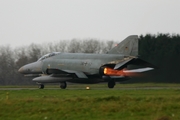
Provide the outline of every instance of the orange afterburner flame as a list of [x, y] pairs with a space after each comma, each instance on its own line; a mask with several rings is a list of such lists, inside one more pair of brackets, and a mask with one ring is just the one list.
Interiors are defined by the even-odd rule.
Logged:
[[126, 74], [122, 71], [124, 70], [115, 70], [111, 68], [106, 68], [108, 67], [104, 68], [104, 73], [105, 75], [114, 76], [124, 76]]

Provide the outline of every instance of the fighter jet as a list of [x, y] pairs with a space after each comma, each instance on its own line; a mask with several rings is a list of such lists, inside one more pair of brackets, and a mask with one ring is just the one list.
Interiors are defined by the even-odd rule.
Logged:
[[[60, 88], [64, 90], [67, 86], [66, 82], [83, 83], [94, 83], [107, 82], [109, 88], [114, 88], [116, 82], [121, 81], [128, 80], [131, 76], [130, 72], [131, 73], [139, 73], [147, 71], [154, 69], [153, 65], [139, 58], [138, 57], [138, 36], [136, 35], [131, 35], [118, 44], [111, 50], [108, 53], [104, 54], [98, 54], [76, 53], [67, 53], [55, 52], [47, 54], [43, 56], [38, 60], [35, 62], [22, 66], [18, 71], [26, 76], [33, 76], [35, 77], [32, 81], [36, 82], [39, 86], [40, 90], [44, 88], [44, 83], [60, 83]], [[141, 68], [135, 69], [128, 69], [129, 64], [130, 65], [134, 65], [141, 66]]]

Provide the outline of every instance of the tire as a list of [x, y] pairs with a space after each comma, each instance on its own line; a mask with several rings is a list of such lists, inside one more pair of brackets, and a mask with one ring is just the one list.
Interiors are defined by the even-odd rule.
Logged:
[[115, 84], [115, 81], [114, 80], [110, 80], [108, 83], [108, 87], [110, 88], [114, 88]]
[[39, 89], [44, 89], [44, 85], [42, 84], [40, 84], [39, 87]]
[[62, 89], [66, 89], [67, 85], [66, 82], [61, 82], [60, 85], [61, 90]]

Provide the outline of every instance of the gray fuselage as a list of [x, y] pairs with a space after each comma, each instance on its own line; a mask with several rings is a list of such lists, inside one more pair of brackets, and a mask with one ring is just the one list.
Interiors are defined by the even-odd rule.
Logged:
[[60, 54], [47, 58], [39, 62], [43, 63], [42, 64], [42, 71], [45, 72], [47, 68], [48, 69], [52, 69], [67, 70], [78, 71], [82, 71], [87, 74], [98, 74], [99, 70], [99, 68], [105, 64], [110, 63], [124, 59], [124, 56], [119, 54], [93, 54], [75, 53], [60, 53]]

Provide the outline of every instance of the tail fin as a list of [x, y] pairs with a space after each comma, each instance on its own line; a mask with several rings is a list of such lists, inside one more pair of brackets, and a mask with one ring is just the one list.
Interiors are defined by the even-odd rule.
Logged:
[[121, 42], [115, 47], [111, 49], [108, 53], [109, 54], [120, 54], [134, 56], [138, 56], [138, 36], [136, 35], [133, 35], [129, 36]]

